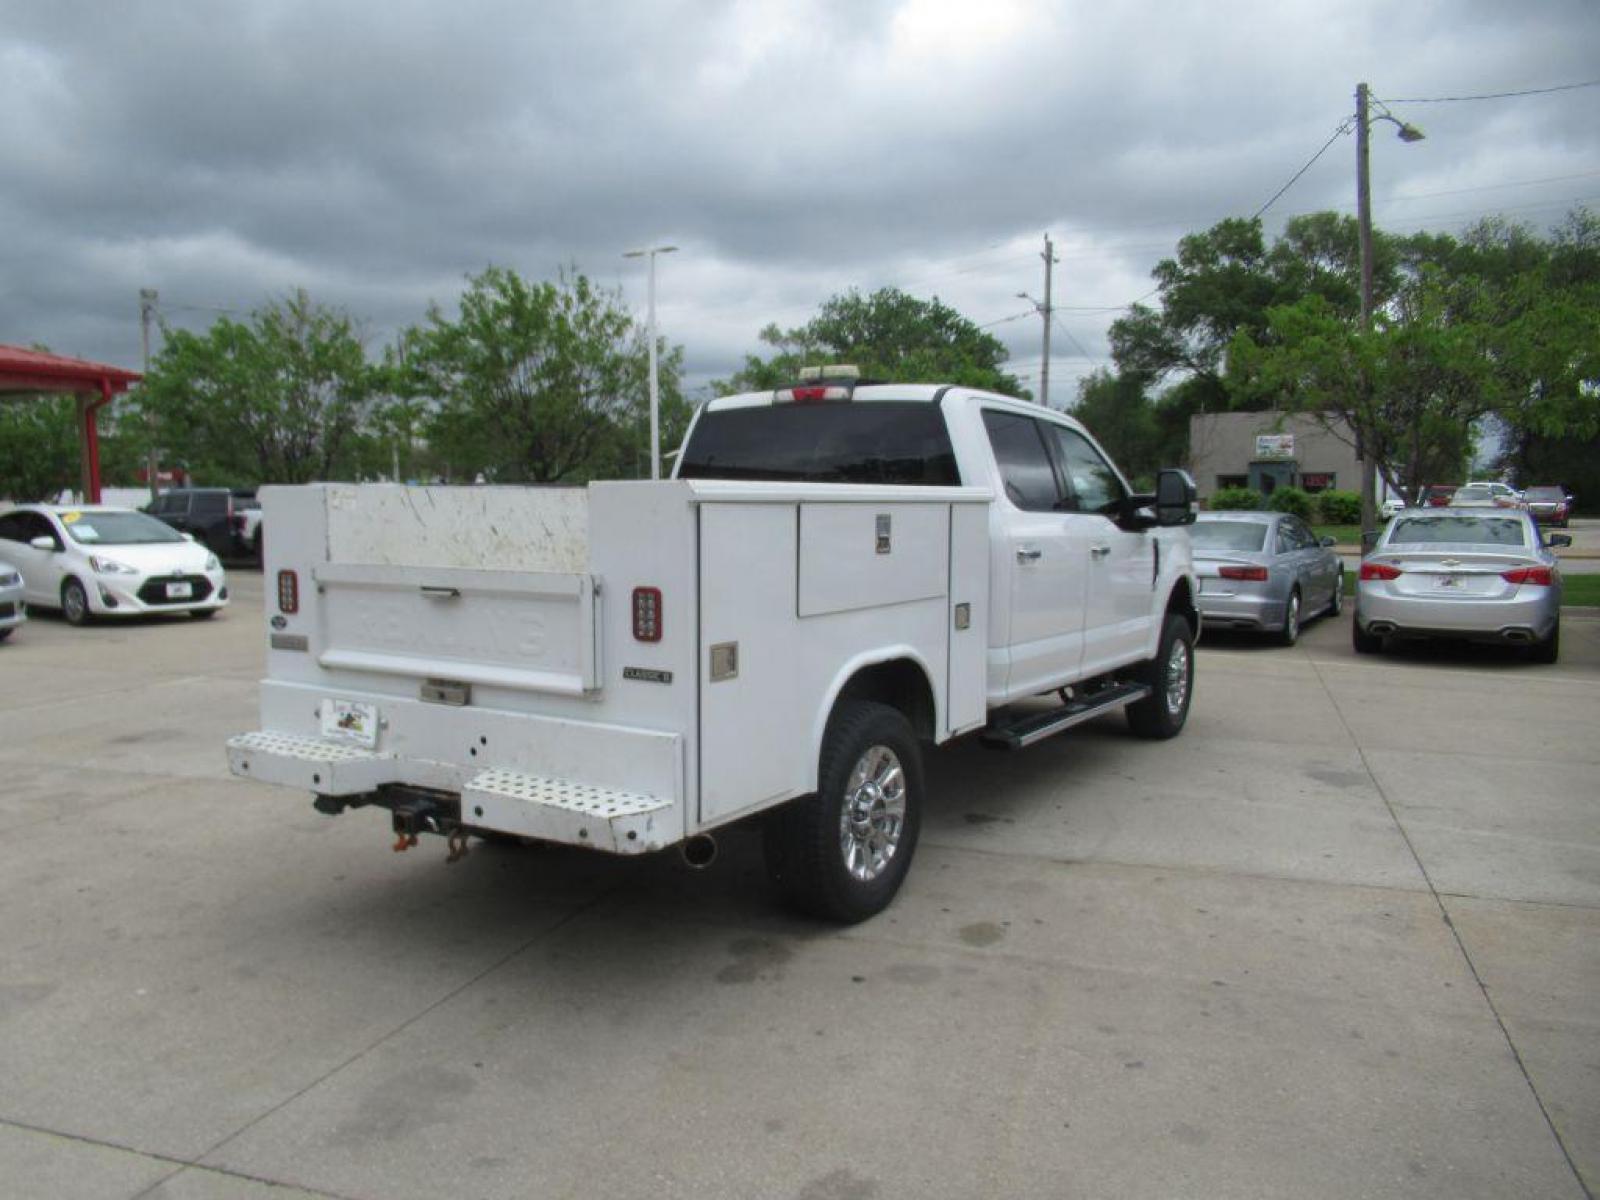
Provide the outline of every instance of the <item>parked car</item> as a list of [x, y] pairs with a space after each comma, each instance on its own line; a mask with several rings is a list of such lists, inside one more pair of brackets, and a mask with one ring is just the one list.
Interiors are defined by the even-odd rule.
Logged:
[[80, 626], [96, 616], [124, 616], [158, 612], [188, 612], [199, 618], [211, 617], [229, 602], [225, 574], [217, 556], [204, 546], [141, 511], [109, 506], [24, 505], [0, 515], [0, 552], [17, 565], [23, 579], [25, 600], [30, 606], [59, 608], [69, 623]]
[[1514, 504], [1522, 500], [1522, 493], [1509, 485], [1499, 481], [1470, 481], [1463, 487], [1475, 489], [1486, 489], [1494, 497]]
[[1571, 501], [1564, 489], [1558, 486], [1539, 486], [1528, 487], [1523, 496], [1530, 513], [1538, 523], [1555, 525], [1565, 528], [1569, 525]]
[[0, 642], [8, 638], [15, 629], [25, 621], [27, 616], [22, 577], [15, 567], [6, 561], [0, 559]]
[[[1514, 509], [1452, 508], [1403, 513], [1391, 522], [1360, 566], [1352, 626], [1353, 648], [1359, 653], [1377, 653], [1389, 638], [1449, 638], [1527, 646], [1534, 661], [1553, 662], [1558, 658], [1562, 590], [1560, 570], [1529, 513]], [[1570, 545], [1570, 536], [1559, 534], [1549, 536], [1549, 545]]]
[[1449, 505], [1453, 496], [1457, 489], [1457, 485], [1425, 485], [1420, 489], [1417, 499], [1417, 507], [1443, 507]]
[[1450, 507], [1477, 507], [1518, 508], [1523, 505], [1519, 494], [1502, 484], [1473, 483], [1465, 485], [1457, 489], [1450, 500]]
[[1403, 498], [1396, 496], [1391, 496], [1381, 502], [1380, 511], [1381, 519], [1388, 520], [1407, 507]]
[[178, 487], [161, 492], [143, 511], [157, 518], [182, 533], [190, 533], [221, 558], [260, 558], [260, 507], [252, 490], [221, 487]]
[[1318, 539], [1303, 521], [1289, 514], [1264, 511], [1237, 511], [1202, 513], [1190, 530], [1195, 567], [1199, 583], [1199, 610], [1206, 626], [1271, 633], [1284, 645], [1296, 642], [1304, 614], [1339, 614], [1343, 603], [1343, 562], [1333, 550], [1334, 538]]

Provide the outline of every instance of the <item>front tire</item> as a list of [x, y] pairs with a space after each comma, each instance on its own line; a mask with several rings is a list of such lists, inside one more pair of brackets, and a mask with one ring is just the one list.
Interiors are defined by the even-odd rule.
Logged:
[[1126, 707], [1129, 727], [1136, 736], [1154, 739], [1166, 739], [1176, 736], [1184, 726], [1192, 697], [1194, 665], [1193, 632], [1188, 621], [1176, 613], [1167, 613], [1155, 658], [1142, 665], [1139, 680], [1150, 685], [1153, 694]]
[[86, 625], [91, 617], [88, 595], [81, 582], [74, 577], [70, 577], [64, 581], [61, 591], [62, 613], [68, 624], [79, 627]]
[[1331, 617], [1336, 617], [1340, 615], [1343, 609], [1344, 593], [1344, 575], [1342, 567], [1337, 575], [1332, 595], [1326, 614]]
[[896, 709], [875, 702], [842, 701], [830, 719], [821, 752], [818, 793], [784, 806], [769, 818], [765, 830], [765, 853], [770, 876], [792, 906], [810, 915], [842, 923], [857, 923], [882, 911], [894, 898], [909, 868], [919, 834], [924, 790], [920, 747], [906, 718]]

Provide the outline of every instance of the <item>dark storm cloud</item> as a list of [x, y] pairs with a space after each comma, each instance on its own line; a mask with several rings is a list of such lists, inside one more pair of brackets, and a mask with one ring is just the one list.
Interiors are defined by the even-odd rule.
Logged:
[[[1379, 96], [1437, 96], [1545, 85], [1600, 75], [1600, 19], [1590, 3], [1088, 5], [899, 0], [870, 4], [767, 0], [639, 5], [258, 3], [0, 4], [0, 223], [0, 341], [34, 341], [123, 363], [137, 361], [136, 290], [156, 286], [174, 323], [204, 326], [209, 305], [247, 309], [299, 285], [363, 318], [377, 341], [457, 295], [463, 275], [496, 262], [542, 277], [571, 262], [638, 297], [640, 272], [620, 251], [662, 237], [683, 248], [663, 265], [662, 327], [699, 377], [731, 371], [767, 321], [796, 325], [834, 291], [897, 284], [944, 298], [977, 321], [998, 321], [1028, 307], [1014, 293], [1040, 290], [1039, 235], [1052, 230], [1061, 250], [1059, 305], [1121, 304], [1148, 290], [1148, 269], [1184, 233], [1258, 208], [1349, 114], [1354, 83], [1366, 78]], [[1377, 216], [1445, 228], [1500, 208], [1544, 226], [1574, 200], [1600, 191], [1600, 89], [1523, 100], [1408, 108], [1430, 138], [1414, 146], [1374, 141]], [[1268, 214], [1352, 206], [1352, 145], [1345, 137]], [[1063, 313], [1058, 379], [1104, 359], [1107, 314]], [[1036, 354], [1038, 320], [995, 325], [1026, 365]], [[1548, 186], [1526, 181], [1592, 173]]]

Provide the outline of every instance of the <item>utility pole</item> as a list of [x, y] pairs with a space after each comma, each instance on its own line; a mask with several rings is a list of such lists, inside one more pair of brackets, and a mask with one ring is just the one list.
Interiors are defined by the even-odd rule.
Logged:
[[[148, 378], [150, 359], [150, 328], [158, 301], [158, 292], [154, 289], [140, 289], [139, 294], [140, 303], [143, 375]], [[147, 401], [144, 406], [150, 442], [147, 459], [147, 480], [153, 501], [159, 493], [158, 471], [159, 467], [159, 456], [156, 443], [156, 430], [154, 413]], [[142, 379], [141, 392], [145, 385]]]
[[1025, 292], [1017, 294], [1019, 298], [1028, 300], [1043, 317], [1042, 363], [1041, 361], [1039, 404], [1049, 408], [1049, 371], [1051, 354], [1053, 265], [1057, 262], [1050, 237], [1047, 233], [1044, 237], [1044, 249], [1041, 256], [1045, 264], [1044, 299], [1041, 303]]
[[651, 480], [660, 479], [659, 411], [659, 395], [655, 298], [656, 256], [676, 251], [677, 246], [656, 246], [624, 253], [625, 258], [648, 257], [648, 283], [647, 318], [648, 328], [651, 467]]
[[[1363, 335], [1371, 334], [1375, 306], [1370, 184], [1369, 145], [1370, 124], [1374, 120], [1385, 120], [1395, 125], [1399, 139], [1409, 144], [1424, 139], [1422, 131], [1394, 116], [1380, 100], [1377, 117], [1371, 116], [1369, 86], [1363, 81], [1356, 88], [1357, 201], [1361, 286], [1360, 307], [1361, 331]], [[1361, 464], [1361, 526], [1363, 533], [1377, 527], [1376, 483], [1378, 447], [1373, 445], [1363, 429], [1355, 429], [1357, 454]], [[1366, 423], [1373, 415], [1375, 405], [1370, 376], [1363, 374], [1361, 382], [1361, 420]]]

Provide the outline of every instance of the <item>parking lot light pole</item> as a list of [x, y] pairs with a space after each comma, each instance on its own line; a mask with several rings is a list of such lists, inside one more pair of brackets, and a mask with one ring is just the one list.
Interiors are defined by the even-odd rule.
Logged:
[[[1371, 332], [1374, 309], [1374, 294], [1369, 155], [1369, 135], [1373, 120], [1385, 120], [1397, 125], [1397, 136], [1406, 143], [1423, 140], [1424, 135], [1419, 129], [1393, 116], [1386, 108], [1375, 116], [1370, 114], [1369, 86], [1363, 82], [1356, 86], [1356, 128], [1359, 251], [1361, 283], [1361, 328], [1363, 333]], [[1356, 431], [1358, 453], [1361, 463], [1361, 526], [1363, 533], [1376, 527], [1376, 450], [1359, 427]], [[1364, 399], [1370, 408], [1371, 380], [1363, 380]]]
[[677, 247], [669, 245], [651, 247], [625, 252], [624, 258], [648, 257], [647, 312], [648, 335], [651, 466], [651, 480], [660, 479], [659, 411], [659, 392], [655, 301], [656, 255], [676, 252]]

